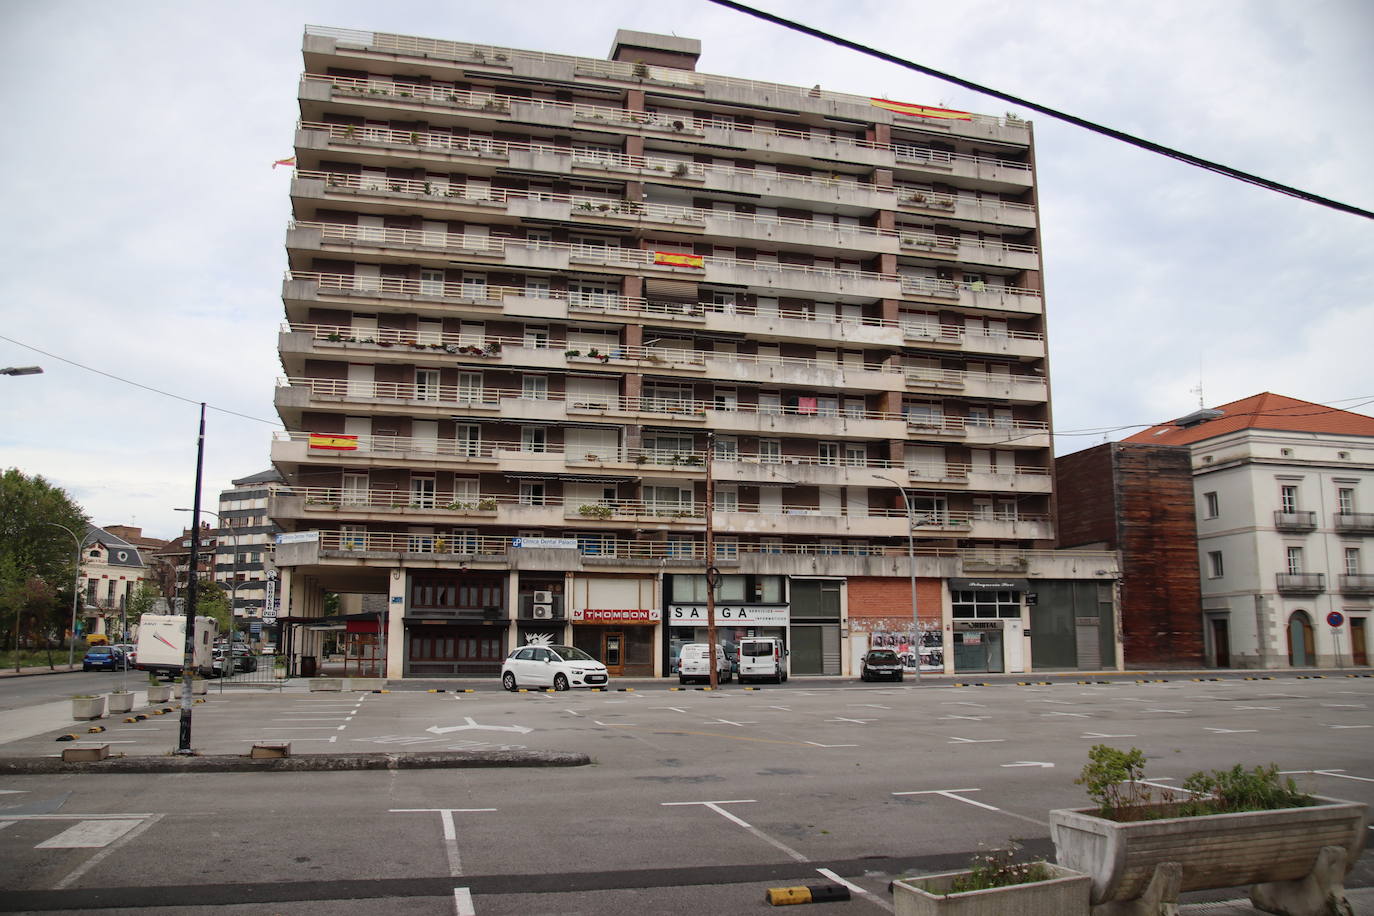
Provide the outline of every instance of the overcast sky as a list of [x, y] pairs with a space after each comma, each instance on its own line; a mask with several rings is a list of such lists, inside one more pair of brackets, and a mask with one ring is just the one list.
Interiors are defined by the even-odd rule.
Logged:
[[[0, 158], [0, 258], [0, 366], [42, 365], [44, 375], [0, 379], [0, 462], [65, 486], [98, 524], [136, 524], [158, 538], [177, 534], [193, 497], [198, 401], [208, 402], [204, 506], [236, 478], [265, 470], [276, 416], [272, 406], [290, 174], [270, 164], [292, 153], [302, 30], [308, 22], [604, 58], [618, 27], [701, 39], [700, 70], [1002, 115], [1014, 106], [769, 25], [701, 0], [482, 3], [356, 2], [11, 2], [0, 5], [0, 94], [7, 122]], [[1266, 390], [1368, 412], [1374, 394], [1374, 222], [1244, 185], [1033, 115], [1037, 145], [1057, 452], [1075, 451], [1193, 410], [1199, 383], [1210, 406]], [[1359, 0], [1225, 0], [916, 2], [908, 0], [759, 0], [764, 8], [995, 88], [1366, 209], [1374, 209], [1373, 4]]]

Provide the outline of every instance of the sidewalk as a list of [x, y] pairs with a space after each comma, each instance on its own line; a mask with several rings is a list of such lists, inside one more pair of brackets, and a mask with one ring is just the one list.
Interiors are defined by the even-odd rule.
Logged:
[[17, 672], [13, 667], [0, 670], [0, 678], [7, 677], [17, 677], [65, 673], [82, 670], [82, 663], [78, 661], [69, 666], [66, 662], [55, 662], [55, 669], [46, 665], [21, 667]]

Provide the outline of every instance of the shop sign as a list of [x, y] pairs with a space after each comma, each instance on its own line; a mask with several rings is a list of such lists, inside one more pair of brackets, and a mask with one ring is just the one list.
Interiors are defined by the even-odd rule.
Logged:
[[[725, 604], [716, 605], [714, 617], [717, 624], [772, 626], [786, 626], [789, 621], [789, 606], [756, 606]], [[707, 625], [707, 609], [705, 605], [671, 605], [670, 611], [672, 625]]]
[[514, 537], [511, 542], [512, 548], [541, 549], [569, 549], [574, 550], [578, 549], [578, 542], [576, 538], [528, 537]]
[[948, 586], [951, 591], [1027, 591], [1029, 587], [1029, 580], [1022, 578], [998, 578], [994, 579], [972, 578], [959, 578], [951, 577], [948, 581]]
[[643, 624], [658, 623], [663, 619], [661, 609], [571, 609], [571, 618], [572, 622], [615, 624]]
[[280, 533], [275, 536], [275, 544], [285, 544], [307, 542], [314, 542], [319, 540], [319, 531], [306, 531], [298, 532]]

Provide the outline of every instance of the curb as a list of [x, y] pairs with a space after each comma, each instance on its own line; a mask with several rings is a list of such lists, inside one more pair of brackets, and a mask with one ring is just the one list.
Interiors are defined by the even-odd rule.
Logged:
[[384, 770], [555, 767], [590, 766], [590, 757], [580, 753], [533, 751], [488, 751], [484, 752], [445, 752], [406, 754], [322, 754], [280, 758], [253, 758], [235, 755], [197, 756], [115, 757], [88, 763], [69, 763], [58, 757], [21, 758], [0, 758], [0, 775], [196, 773], [247, 772], [306, 772]]

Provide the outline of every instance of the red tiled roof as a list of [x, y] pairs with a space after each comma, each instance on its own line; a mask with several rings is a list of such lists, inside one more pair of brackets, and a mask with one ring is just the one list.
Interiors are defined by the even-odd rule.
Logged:
[[1215, 408], [1222, 416], [1184, 428], [1175, 425], [1177, 421], [1152, 427], [1120, 440], [1129, 443], [1149, 443], [1165, 445], [1186, 445], [1245, 429], [1318, 433], [1353, 436], [1374, 436], [1374, 417], [1364, 415], [1271, 393], [1265, 392]]

